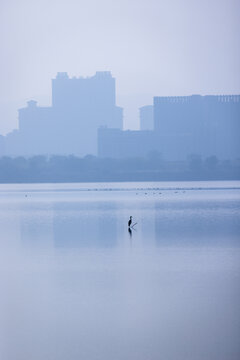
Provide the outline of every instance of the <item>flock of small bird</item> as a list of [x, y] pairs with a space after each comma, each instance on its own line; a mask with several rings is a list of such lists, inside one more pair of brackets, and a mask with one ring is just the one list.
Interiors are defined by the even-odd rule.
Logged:
[[[132, 225], [133, 220], [132, 222], [132, 217], [131, 215], [128, 221], [128, 231], [131, 232], [131, 228], [135, 229], [134, 228], [134, 227], [137, 223], [137, 222], [133, 224]], [[175, 194], [179, 193], [180, 191], [174, 191]], [[144, 195], [148, 195], [150, 193], [145, 192]], [[186, 191], [184, 190], [182, 191], [181, 191], [182, 193], [186, 193]], [[151, 193], [154, 195], [158, 194], [155, 192]], [[137, 195], [140, 193], [136, 192], [136, 196]], [[157, 193], [160, 194], [161, 196], [162, 192]]]

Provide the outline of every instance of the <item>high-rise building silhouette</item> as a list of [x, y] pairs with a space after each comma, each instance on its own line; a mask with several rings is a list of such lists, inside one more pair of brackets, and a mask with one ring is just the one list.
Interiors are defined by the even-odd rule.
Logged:
[[32, 100], [28, 102], [27, 107], [19, 109], [19, 129], [14, 131], [6, 137], [7, 153], [13, 155], [59, 154], [65, 155], [72, 154], [83, 156], [89, 154], [97, 155], [97, 129], [101, 126], [107, 126], [122, 129], [122, 122], [123, 112], [122, 108], [116, 106], [115, 81], [110, 72], [96, 72], [95, 76], [84, 78], [69, 78], [67, 73], [58, 73], [55, 79], [52, 80], [52, 107], [41, 107], [37, 106], [37, 102]]

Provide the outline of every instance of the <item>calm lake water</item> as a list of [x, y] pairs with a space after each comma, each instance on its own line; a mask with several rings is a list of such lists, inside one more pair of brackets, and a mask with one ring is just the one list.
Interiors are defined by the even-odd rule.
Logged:
[[[0, 360], [192, 360], [239, 360], [240, 354], [240, 182], [183, 182], [176, 183], [38, 184], [0, 185]], [[127, 224], [130, 214], [136, 224], [132, 233], [128, 232]]]

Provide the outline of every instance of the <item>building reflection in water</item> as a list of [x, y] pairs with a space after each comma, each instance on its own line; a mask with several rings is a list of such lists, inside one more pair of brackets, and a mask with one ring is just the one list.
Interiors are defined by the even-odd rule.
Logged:
[[51, 204], [31, 204], [31, 210], [23, 208], [21, 210], [21, 241], [22, 245], [31, 247], [35, 246], [48, 247], [111, 247], [116, 246], [118, 235], [117, 225], [116, 206], [114, 203], [97, 202], [98, 203], [88, 202], [55, 202]]
[[240, 225], [237, 216], [233, 216], [231, 207], [234, 206], [234, 202], [228, 210], [223, 203], [214, 201], [204, 201], [204, 198], [184, 201], [180, 196], [179, 199], [166, 198], [166, 200], [161, 201], [155, 203], [155, 221], [156, 243], [158, 245], [171, 246], [194, 245], [204, 245], [213, 246], [219, 244], [226, 245], [239, 243]]
[[41, 248], [46, 247], [53, 247], [53, 219], [54, 215], [51, 204], [47, 203], [38, 203], [40, 202], [32, 203], [27, 204], [22, 204], [20, 213], [21, 241], [22, 246], [27, 247], [37, 247]]
[[117, 228], [116, 207], [112, 202], [111, 204], [102, 202], [92, 203], [94, 202], [80, 202], [76, 203], [72, 202], [67, 204], [59, 203], [55, 203], [54, 208], [53, 228], [54, 236], [54, 243], [55, 247], [112, 247], [117, 245]]

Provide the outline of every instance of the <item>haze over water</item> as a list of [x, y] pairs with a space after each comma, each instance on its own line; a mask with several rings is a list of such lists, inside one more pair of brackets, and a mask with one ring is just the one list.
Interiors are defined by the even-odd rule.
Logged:
[[[0, 358], [4, 360], [41, 359], [136, 360], [180, 359], [185, 360], [231, 360], [239, 359], [240, 353], [239, 339], [240, 331], [239, 287], [240, 269], [240, 182], [190, 182], [186, 183], [42, 184], [0, 185], [0, 226], [1, 230], [0, 249], [0, 318]], [[126, 225], [130, 215], [137, 224], [130, 234]]]

